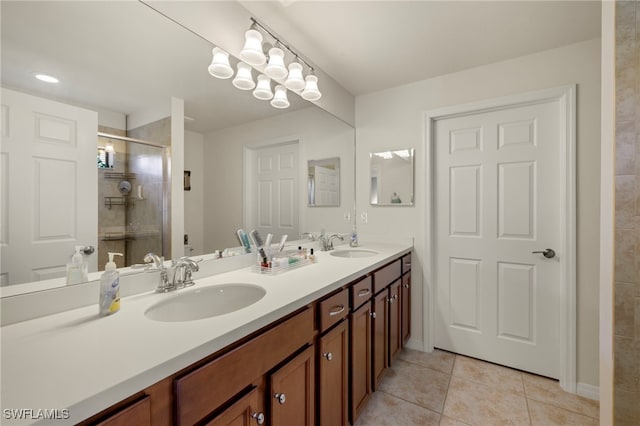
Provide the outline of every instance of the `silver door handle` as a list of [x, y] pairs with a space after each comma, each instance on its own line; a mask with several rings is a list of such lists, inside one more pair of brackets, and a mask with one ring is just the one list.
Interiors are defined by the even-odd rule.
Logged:
[[88, 255], [90, 255], [94, 253], [95, 249], [93, 246], [85, 246], [82, 250], [83, 254]]
[[555, 257], [556, 253], [553, 249], [548, 248], [541, 251], [534, 251], [531, 253], [537, 254], [541, 254], [546, 258], [550, 259]]

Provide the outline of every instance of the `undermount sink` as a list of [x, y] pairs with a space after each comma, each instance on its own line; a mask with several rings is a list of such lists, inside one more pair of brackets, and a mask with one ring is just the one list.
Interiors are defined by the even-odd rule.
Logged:
[[345, 250], [339, 250], [329, 252], [333, 256], [345, 258], [362, 258], [374, 256], [378, 254], [378, 252], [369, 250], [355, 249], [349, 249]]
[[152, 306], [145, 312], [145, 316], [151, 320], [165, 322], [179, 322], [196, 320], [218, 316], [233, 312], [254, 304], [263, 298], [267, 292], [261, 287], [250, 284], [227, 284], [193, 289], [168, 295], [168, 299], [159, 302]]

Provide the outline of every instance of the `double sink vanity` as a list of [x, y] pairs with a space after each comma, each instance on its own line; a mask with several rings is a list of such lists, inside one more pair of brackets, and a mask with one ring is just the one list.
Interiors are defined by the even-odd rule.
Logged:
[[197, 279], [194, 287], [167, 293], [150, 291], [122, 298], [121, 311], [108, 317], [98, 318], [96, 304], [2, 327], [2, 408], [65, 409], [67, 414], [58, 424], [151, 425], [231, 424], [324, 425], [353, 424], [396, 353], [410, 336], [411, 243], [367, 243], [361, 248], [351, 249], [341, 246], [330, 252], [316, 252], [317, 262], [275, 275], [259, 274], [251, 266]]

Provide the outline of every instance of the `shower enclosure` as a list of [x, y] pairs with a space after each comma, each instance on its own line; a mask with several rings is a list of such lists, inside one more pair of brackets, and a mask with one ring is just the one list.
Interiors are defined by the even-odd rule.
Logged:
[[103, 270], [107, 261], [108, 252], [123, 253], [123, 258], [116, 257], [117, 267], [123, 267], [142, 263], [146, 253], [153, 252], [166, 257], [169, 251], [168, 232], [169, 194], [168, 172], [169, 148], [160, 144], [113, 134], [100, 132], [98, 136], [98, 191], [99, 195], [98, 218], [98, 270]]

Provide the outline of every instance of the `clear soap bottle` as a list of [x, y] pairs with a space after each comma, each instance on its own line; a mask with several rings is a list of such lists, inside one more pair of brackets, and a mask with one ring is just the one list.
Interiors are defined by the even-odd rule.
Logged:
[[108, 252], [109, 261], [106, 265], [105, 270], [101, 277], [100, 284], [99, 313], [100, 316], [104, 316], [112, 314], [116, 312], [120, 309], [119, 278], [119, 273], [116, 268], [116, 264], [113, 260], [114, 255], [123, 256], [121, 253], [114, 253]]

